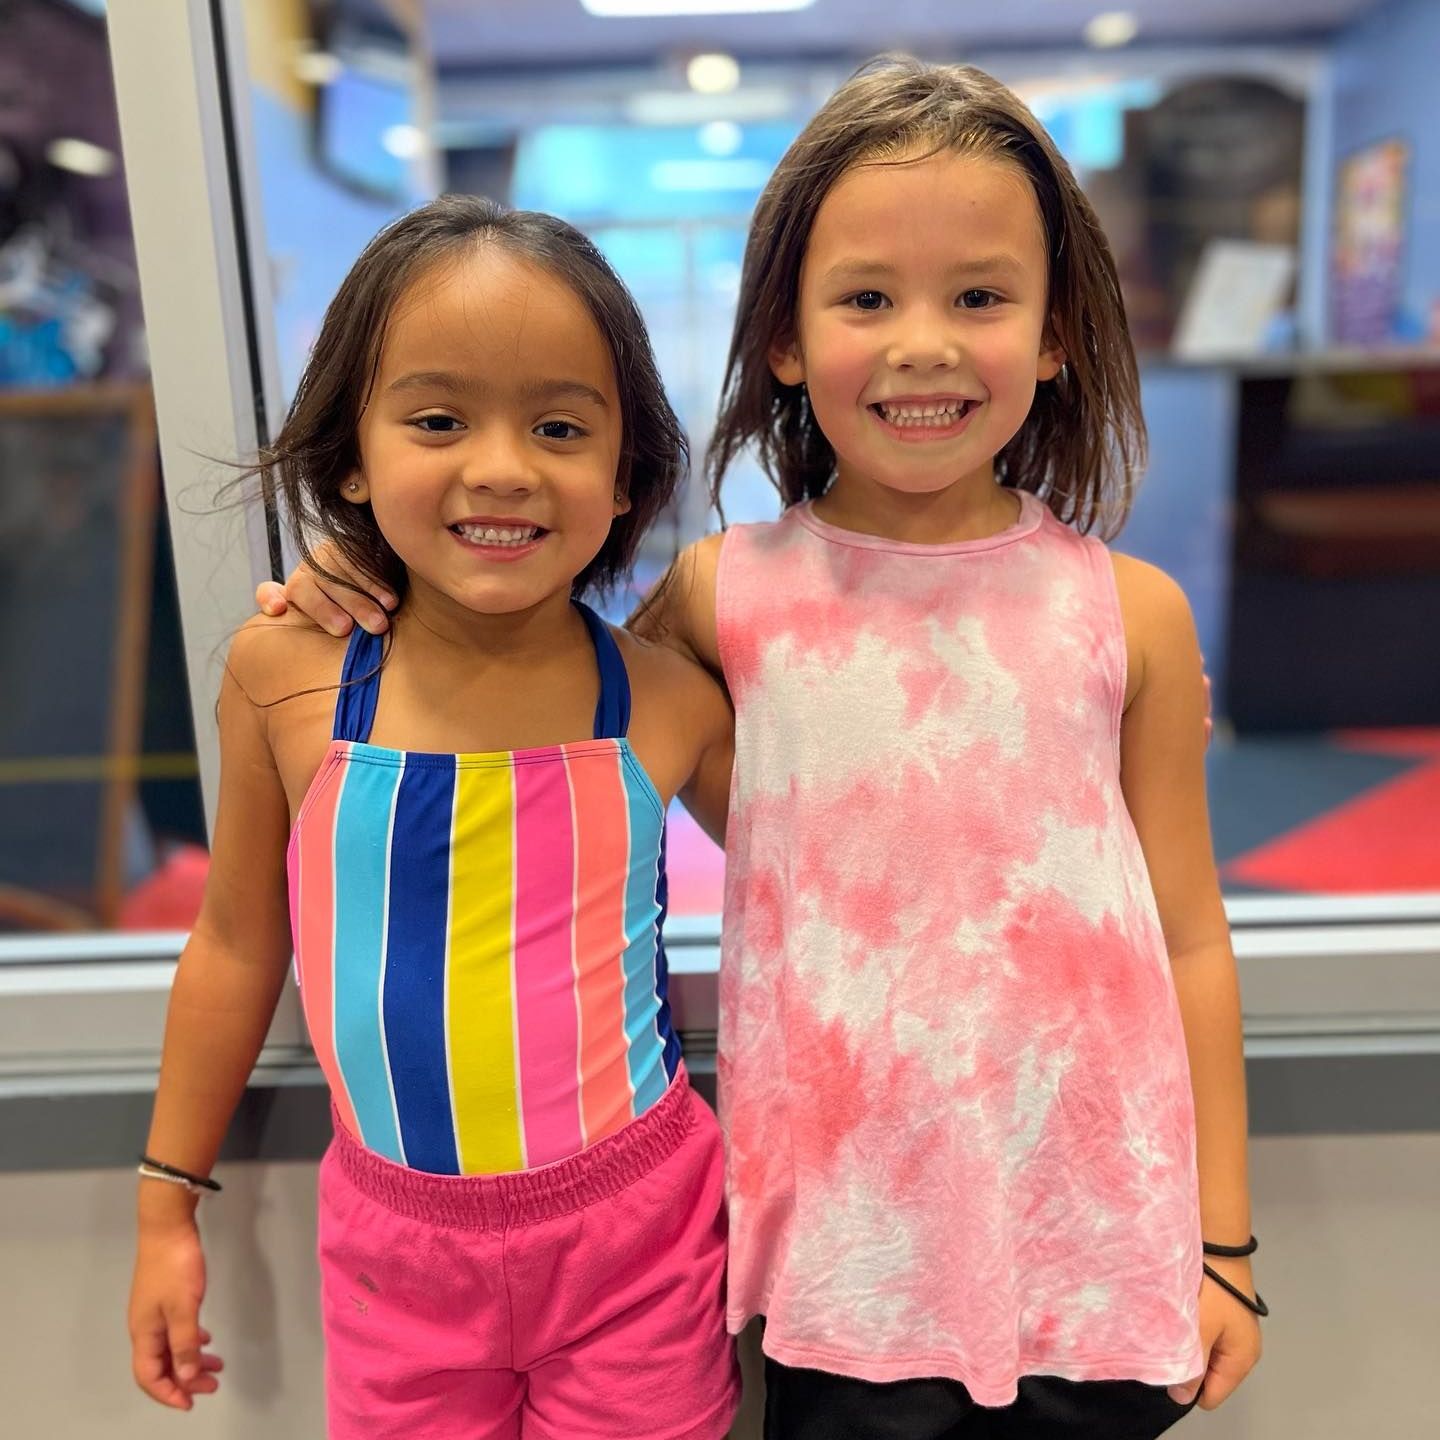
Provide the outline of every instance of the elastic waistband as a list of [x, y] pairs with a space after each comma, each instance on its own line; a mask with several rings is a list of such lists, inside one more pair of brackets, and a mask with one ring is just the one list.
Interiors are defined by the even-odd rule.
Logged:
[[678, 1149], [696, 1125], [695, 1100], [682, 1065], [662, 1099], [623, 1129], [570, 1158], [531, 1170], [494, 1175], [456, 1176], [435, 1174], [396, 1164], [359, 1143], [335, 1116], [331, 1155], [355, 1187], [372, 1200], [405, 1217], [434, 1224], [473, 1230], [502, 1230], [526, 1225], [572, 1213], [616, 1194], [658, 1166]]

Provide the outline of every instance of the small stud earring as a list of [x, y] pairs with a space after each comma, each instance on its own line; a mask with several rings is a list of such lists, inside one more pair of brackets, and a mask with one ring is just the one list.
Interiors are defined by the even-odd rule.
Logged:
[[352, 480], [347, 484], [347, 489], [351, 494], [358, 492], [359, 488], [359, 483]]

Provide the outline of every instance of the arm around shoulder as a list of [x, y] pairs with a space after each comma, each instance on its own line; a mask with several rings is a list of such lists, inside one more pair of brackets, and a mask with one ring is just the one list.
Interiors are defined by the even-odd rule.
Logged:
[[721, 674], [716, 603], [718, 568], [724, 535], [710, 534], [686, 547], [627, 622], [627, 628], [646, 639], [669, 646], [719, 678]]

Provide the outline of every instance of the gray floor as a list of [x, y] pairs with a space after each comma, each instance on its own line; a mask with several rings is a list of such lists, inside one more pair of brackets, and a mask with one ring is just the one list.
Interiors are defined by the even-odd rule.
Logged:
[[[323, 1434], [313, 1241], [314, 1167], [296, 1162], [228, 1166], [226, 1193], [208, 1210], [209, 1294], [205, 1317], [229, 1366], [223, 1392], [188, 1417], [158, 1410], [131, 1386], [123, 1319], [131, 1245], [132, 1179], [116, 1169], [0, 1174], [0, 1258], [6, 1283], [0, 1371], [6, 1434], [76, 1440], [148, 1440], [171, 1433], [192, 1440], [308, 1440]], [[1225, 1440], [1408, 1440], [1440, 1433], [1440, 1395], [1432, 1377], [1440, 1340], [1440, 1135], [1259, 1138], [1252, 1147], [1257, 1227], [1264, 1243], [1257, 1277], [1273, 1308], [1263, 1365], [1226, 1407], [1186, 1422], [1182, 1431]], [[753, 1388], [734, 1437], [755, 1437]]]

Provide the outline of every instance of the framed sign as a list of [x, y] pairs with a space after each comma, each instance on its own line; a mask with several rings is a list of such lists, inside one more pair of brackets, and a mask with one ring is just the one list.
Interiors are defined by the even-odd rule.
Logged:
[[110, 384], [0, 393], [0, 725], [0, 930], [112, 927], [124, 888], [126, 827], [132, 822], [140, 760], [156, 507], [159, 489], [154, 410], [148, 385]]

